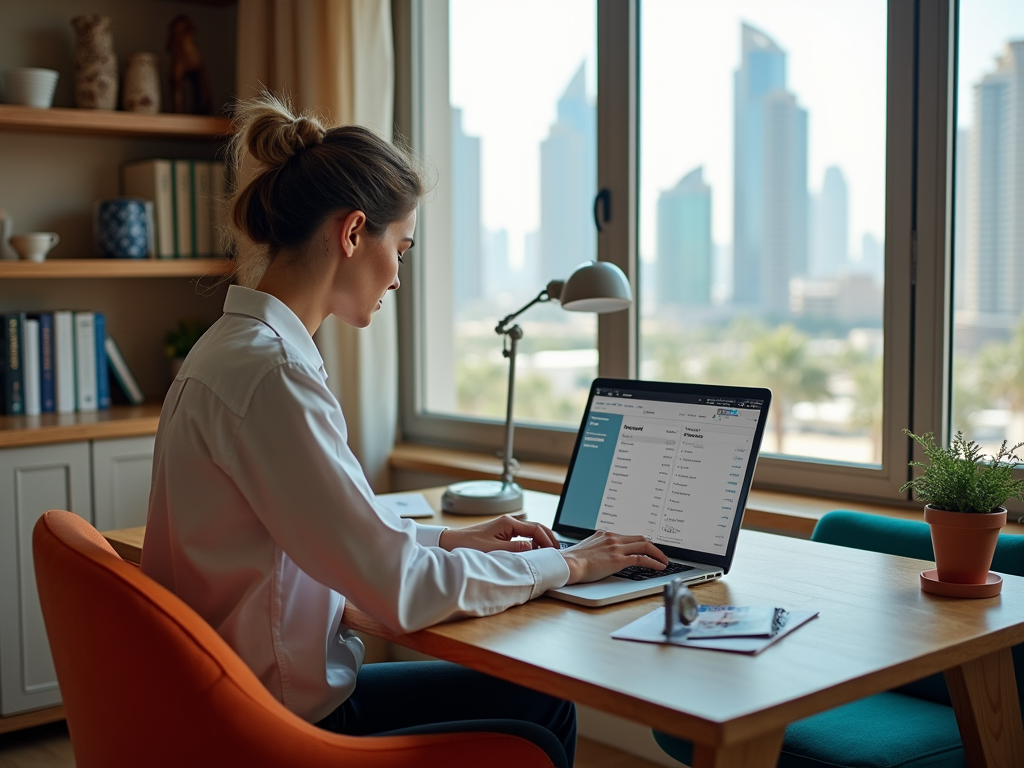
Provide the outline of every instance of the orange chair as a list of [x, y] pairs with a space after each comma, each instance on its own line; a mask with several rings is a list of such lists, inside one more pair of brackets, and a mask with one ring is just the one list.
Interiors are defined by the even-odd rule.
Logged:
[[49, 511], [40, 518], [33, 531], [33, 553], [39, 594], [78, 768], [240, 766], [363, 768], [443, 766], [502, 766], [522, 768], [552, 768], [546, 752], [528, 740], [495, 732], [367, 737], [348, 737], [324, 731], [294, 715], [269, 694], [243, 662], [203, 619], [174, 595], [122, 559], [90, 524], [66, 511]]

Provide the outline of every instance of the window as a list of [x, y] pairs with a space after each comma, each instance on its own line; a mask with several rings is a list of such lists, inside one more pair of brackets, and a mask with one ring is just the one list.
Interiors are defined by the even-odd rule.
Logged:
[[[545, 254], [545, 163], [572, 175], [572, 190], [559, 193], [561, 223], [574, 222], [573, 259], [610, 259], [627, 271], [638, 299], [630, 313], [579, 319], [550, 306], [523, 317], [530, 363], [517, 377], [517, 455], [565, 461], [571, 449], [586, 387], [596, 368], [599, 375], [768, 385], [775, 391], [775, 423], [766, 438], [755, 482], [763, 486], [898, 500], [911, 450], [902, 428], [947, 435], [950, 422], [995, 437], [991, 423], [1024, 416], [1024, 400], [977, 379], [986, 354], [1005, 365], [1012, 355], [984, 351], [1024, 342], [1021, 300], [1024, 258], [1008, 244], [994, 281], [1005, 296], [998, 333], [979, 318], [987, 336], [965, 330], [987, 262], [969, 242], [971, 190], [964, 191], [965, 136], [955, 130], [957, 50], [964, 79], [1006, 84], [1024, 64], [1007, 41], [1022, 39], [1021, 12], [1010, 0], [979, 0], [966, 6], [958, 43], [956, 2], [793, 0], [772, 5], [760, 1], [634, 0], [524, 4], [455, 0], [395, 0], [396, 22], [413, 39], [404, 129], [439, 174], [435, 195], [423, 206], [420, 256], [402, 294], [402, 427], [405, 439], [497, 451], [507, 371], [493, 327], [500, 316], [530, 300], [557, 268], [529, 275]], [[480, 274], [463, 267], [455, 230], [467, 220], [479, 223]], [[1024, 201], [1024, 174], [1004, 118], [992, 167], [1016, 174]], [[585, 234], [595, 190], [608, 190], [612, 215], [600, 233]], [[596, 163], [572, 168], [566, 135]], [[462, 178], [469, 163], [454, 158], [460, 145], [481, 162], [469, 181]], [[479, 183], [478, 201], [456, 206], [457, 190]], [[971, 32], [971, 14], [983, 15], [992, 12], [985, 34]], [[967, 71], [968, 49], [987, 34], [990, 38]], [[532, 403], [525, 386], [541, 394]]]
[[952, 427], [980, 443], [990, 454], [1007, 438], [1013, 443], [1024, 440], [1024, 175], [1024, 6], [990, 0], [962, 4], [959, 21], [954, 214], [954, 320], [952, 366]]

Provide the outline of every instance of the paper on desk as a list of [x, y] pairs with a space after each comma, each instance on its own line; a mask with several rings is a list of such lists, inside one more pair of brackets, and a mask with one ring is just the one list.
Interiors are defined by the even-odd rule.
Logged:
[[417, 518], [432, 517], [435, 513], [422, 493], [394, 493], [375, 497], [378, 503], [403, 518]]
[[818, 611], [790, 611], [786, 624], [773, 637], [742, 637], [691, 639], [675, 636], [669, 640], [664, 636], [665, 618], [664, 608], [660, 607], [612, 633], [614, 639], [629, 640], [641, 642], [657, 643], [749, 654], [756, 654], [818, 615]]

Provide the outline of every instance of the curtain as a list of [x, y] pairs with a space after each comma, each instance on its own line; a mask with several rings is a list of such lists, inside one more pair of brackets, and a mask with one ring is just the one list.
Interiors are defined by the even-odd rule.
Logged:
[[[297, 109], [319, 111], [336, 123], [365, 125], [391, 141], [393, 130], [394, 66], [390, 0], [240, 0], [238, 11], [237, 95], [241, 98], [254, 95], [262, 88], [288, 95]], [[329, 386], [341, 403], [349, 429], [349, 443], [377, 493], [388, 490], [387, 460], [396, 437], [398, 404], [397, 321], [394, 295], [387, 298], [367, 329], [357, 330], [329, 316], [314, 338], [325, 361]]]

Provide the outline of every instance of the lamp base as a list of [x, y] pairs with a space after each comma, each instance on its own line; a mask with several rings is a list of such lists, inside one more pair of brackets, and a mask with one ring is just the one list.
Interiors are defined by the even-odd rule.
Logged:
[[517, 483], [508, 483], [496, 480], [470, 480], [450, 485], [443, 494], [441, 504], [443, 512], [467, 515], [498, 515], [521, 510], [523, 505], [523, 490]]

